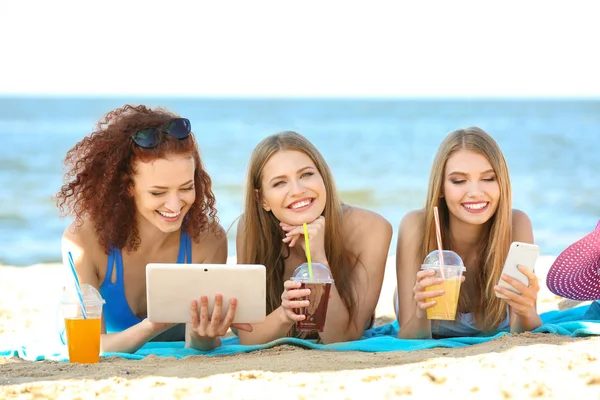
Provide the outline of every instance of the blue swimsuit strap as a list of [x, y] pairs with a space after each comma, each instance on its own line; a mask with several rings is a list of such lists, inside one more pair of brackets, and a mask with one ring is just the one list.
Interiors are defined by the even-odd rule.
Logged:
[[187, 232], [182, 231], [180, 237], [180, 243], [178, 256], [177, 263], [183, 264], [192, 262], [191, 255], [191, 239]]

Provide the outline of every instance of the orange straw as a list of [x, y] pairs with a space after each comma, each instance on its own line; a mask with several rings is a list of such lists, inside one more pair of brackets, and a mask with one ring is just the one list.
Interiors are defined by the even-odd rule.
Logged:
[[[438, 207], [434, 205], [434, 215], [436, 230], [436, 235], [439, 254], [440, 264], [441, 262], [442, 267], [445, 265], [443, 255], [443, 249], [441, 237], [441, 232], [439, 216]], [[442, 278], [445, 279], [444, 275], [443, 268], [441, 269], [442, 273]]]
[[[443, 280], [445, 280], [444, 265], [445, 265], [443, 255], [443, 249], [441, 237], [441, 232], [439, 216], [438, 207], [434, 205], [434, 215], [436, 230], [436, 234], [439, 256], [440, 263], [441, 265], [440, 269], [441, 275]], [[448, 305], [449, 304], [445, 303], [447, 317], [449, 317], [449, 312]]]

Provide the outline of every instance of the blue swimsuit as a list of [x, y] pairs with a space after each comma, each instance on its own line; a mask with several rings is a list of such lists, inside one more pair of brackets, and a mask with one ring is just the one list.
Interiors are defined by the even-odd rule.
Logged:
[[[131, 310], [127, 302], [124, 290], [123, 273], [123, 263], [121, 250], [111, 246], [108, 256], [108, 261], [106, 277], [100, 288], [100, 293], [106, 301], [103, 311], [106, 329], [106, 333], [111, 333], [120, 332], [144, 320], [137, 317]], [[180, 245], [177, 263], [181, 264], [186, 263], [191, 263], [191, 240], [188, 234], [182, 231], [180, 237]], [[116, 265], [116, 279], [115, 283], [111, 283], [111, 277], [113, 273], [113, 265]]]

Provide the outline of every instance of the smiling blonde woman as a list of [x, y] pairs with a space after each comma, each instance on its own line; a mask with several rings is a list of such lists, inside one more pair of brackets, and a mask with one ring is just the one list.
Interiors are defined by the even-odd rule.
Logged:
[[[524, 212], [512, 209], [511, 187], [507, 164], [499, 147], [492, 137], [478, 127], [472, 127], [451, 132], [440, 145], [432, 166], [425, 208], [408, 213], [400, 224], [396, 253], [397, 293], [395, 297], [396, 312], [400, 327], [399, 338], [419, 338], [479, 335], [501, 330], [517, 332], [535, 329], [542, 323], [535, 308], [539, 285], [534, 274], [523, 268], [518, 267], [529, 279], [528, 287], [506, 276], [501, 277], [521, 291], [519, 295], [497, 286], [511, 241], [533, 243], [533, 233], [530, 220]], [[426, 316], [426, 309], [436, 305], [435, 297], [442, 295], [441, 291], [425, 294], [425, 288], [441, 283], [433, 277], [434, 271], [421, 271], [420, 266], [427, 254], [437, 249], [433, 209], [436, 205], [439, 209], [443, 249], [455, 251], [462, 259], [466, 268], [465, 279], [460, 291], [456, 321], [429, 321]], [[496, 292], [505, 294], [507, 301], [496, 297]]]

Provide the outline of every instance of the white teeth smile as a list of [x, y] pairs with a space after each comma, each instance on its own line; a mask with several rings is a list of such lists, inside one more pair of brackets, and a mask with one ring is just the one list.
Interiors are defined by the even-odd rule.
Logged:
[[304, 200], [291, 204], [288, 208], [295, 209], [307, 206], [307, 205], [311, 204], [312, 200], [310, 199], [306, 199], [308, 200]]
[[174, 218], [180, 215], [181, 211], [174, 213], [170, 213], [158, 211], [159, 214], [167, 218]]
[[486, 202], [482, 202], [484, 203], [468, 204], [463, 204], [464, 207], [470, 209], [475, 210], [479, 210], [484, 208], [488, 203]]

